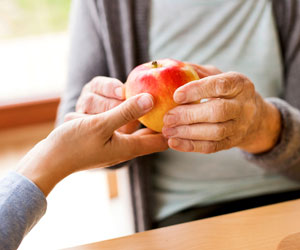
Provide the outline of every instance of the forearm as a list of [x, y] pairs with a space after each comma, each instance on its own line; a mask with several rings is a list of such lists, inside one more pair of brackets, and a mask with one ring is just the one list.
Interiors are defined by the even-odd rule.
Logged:
[[271, 149], [267, 152], [260, 154], [251, 154], [244, 152], [245, 157], [247, 159], [255, 164], [260, 166], [271, 171], [275, 171], [283, 174], [293, 179], [300, 180], [300, 111], [294, 108], [284, 101], [277, 98], [268, 98], [268, 101], [272, 103], [280, 111], [282, 124], [281, 127], [281, 133], [276, 145]]

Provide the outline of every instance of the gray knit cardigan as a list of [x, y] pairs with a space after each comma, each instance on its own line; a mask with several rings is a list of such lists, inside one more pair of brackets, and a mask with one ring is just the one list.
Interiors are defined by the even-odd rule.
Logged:
[[[63, 96], [58, 115], [58, 122], [62, 122], [65, 114], [75, 110], [75, 105], [83, 86], [95, 76], [107, 76], [117, 78], [124, 82], [129, 72], [137, 65], [149, 61], [148, 48], [148, 28], [150, 0], [73, 0], [70, 25], [71, 41], [67, 87]], [[284, 66], [284, 94], [281, 99], [273, 98], [268, 100], [275, 104], [281, 112], [283, 125], [280, 140], [275, 148], [267, 153], [259, 155], [244, 154], [246, 158], [260, 166], [283, 174], [300, 181], [300, 55], [300, 0], [273, 0], [273, 10], [276, 21]], [[151, 159], [156, 156], [152, 155], [136, 159], [130, 162], [130, 179], [136, 230], [141, 231], [151, 228], [152, 222], [151, 193], [151, 183], [149, 177], [151, 173]]]

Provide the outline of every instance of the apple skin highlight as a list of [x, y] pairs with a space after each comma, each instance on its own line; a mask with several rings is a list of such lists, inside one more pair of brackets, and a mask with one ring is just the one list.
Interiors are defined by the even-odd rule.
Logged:
[[153, 109], [138, 120], [147, 127], [157, 132], [161, 132], [163, 127], [163, 118], [166, 112], [177, 106], [173, 99], [173, 94], [177, 88], [191, 81], [199, 79], [199, 76], [192, 66], [186, 63], [172, 59], [163, 59], [146, 63], [138, 66], [132, 70], [127, 79], [126, 84], [126, 99], [141, 93], [150, 93], [154, 98], [155, 103]]

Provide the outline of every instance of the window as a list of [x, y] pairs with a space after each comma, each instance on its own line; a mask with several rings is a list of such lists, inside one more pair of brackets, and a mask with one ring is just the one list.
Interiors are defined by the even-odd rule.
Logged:
[[[60, 95], [64, 87], [66, 72], [66, 62], [68, 50], [68, 36], [67, 27], [69, 11], [71, 0], [0, 0], [0, 178], [16, 166], [19, 159], [35, 144], [46, 136], [52, 130]], [[117, 175], [121, 174], [120, 191], [118, 197], [112, 202], [109, 197], [108, 182], [116, 183], [115, 176], [110, 174], [107, 179], [106, 172], [97, 170], [73, 174], [61, 182], [53, 191], [48, 198], [48, 204], [47, 213], [34, 229], [27, 236], [19, 248], [23, 250], [40, 249], [55, 249], [73, 246], [129, 234], [133, 232], [133, 221], [131, 213], [128, 178], [126, 176], [127, 172], [124, 168]]]
[[49, 96], [58, 96], [61, 92], [64, 86], [66, 69], [67, 47], [67, 39], [68, 41], [67, 29], [68, 17], [70, 5], [70, 0], [0, 0], [0, 66], [1, 70], [0, 79], [0, 102], [24, 100], [33, 98], [46, 98]]

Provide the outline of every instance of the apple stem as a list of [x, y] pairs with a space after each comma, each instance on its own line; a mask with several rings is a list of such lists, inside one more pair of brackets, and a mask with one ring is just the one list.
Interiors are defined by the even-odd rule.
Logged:
[[158, 65], [157, 61], [153, 61], [152, 64], [153, 67], [156, 68], [158, 67]]

